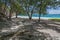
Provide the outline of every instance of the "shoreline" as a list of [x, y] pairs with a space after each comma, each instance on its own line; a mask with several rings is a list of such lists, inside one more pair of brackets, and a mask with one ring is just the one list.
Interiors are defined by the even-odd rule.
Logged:
[[[45, 20], [52, 19], [60, 19], [60, 18], [56, 18], [44, 17], [40, 17], [40, 18]], [[28, 19], [30, 17], [26, 16], [16, 16], [19, 18], [24, 18]], [[39, 19], [39, 17], [32, 17], [32, 19]], [[13, 18], [17, 17], [15, 16], [11, 17]]]

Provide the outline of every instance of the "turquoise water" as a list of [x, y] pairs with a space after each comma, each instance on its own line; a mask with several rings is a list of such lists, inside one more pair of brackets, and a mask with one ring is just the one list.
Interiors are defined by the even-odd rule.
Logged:
[[[41, 17], [52, 18], [60, 18], [60, 14], [47, 14], [45, 15], [41, 15]], [[35, 17], [39, 17], [39, 14], [36, 14], [36, 13], [31, 16]], [[18, 16], [28, 16], [26, 15], [18, 14], [20, 15]]]

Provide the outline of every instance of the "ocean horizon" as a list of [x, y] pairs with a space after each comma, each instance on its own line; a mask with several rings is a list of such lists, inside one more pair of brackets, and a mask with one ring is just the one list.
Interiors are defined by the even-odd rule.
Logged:
[[[60, 14], [44, 14], [46, 15], [41, 15], [41, 18], [60, 18]], [[31, 16], [33, 17], [39, 17], [39, 14], [36, 13]], [[26, 15], [20, 14], [17, 16], [28, 16]]]

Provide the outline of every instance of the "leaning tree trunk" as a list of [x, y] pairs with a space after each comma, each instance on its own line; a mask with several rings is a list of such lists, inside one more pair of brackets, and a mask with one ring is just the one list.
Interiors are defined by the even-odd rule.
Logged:
[[38, 20], [40, 23], [41, 12], [41, 8], [39, 11], [39, 20]]
[[26, 8], [25, 6], [27, 13], [27, 14], [29, 18], [30, 21], [31, 18], [29, 14], [29, 5], [28, 7], [26, 3]]
[[17, 16], [18, 13], [17, 11], [16, 13], [16, 18], [19, 18], [17, 17], [18, 15]]
[[16, 14], [16, 19], [17, 17], [17, 12]]
[[31, 11], [30, 20], [32, 20], [32, 18], [33, 10]]
[[29, 20], [33, 19], [32, 18], [30, 14], [29, 16]]
[[32, 20], [32, 16], [34, 8], [34, 6], [31, 12], [31, 16], [30, 20]]
[[42, 8], [41, 10], [42, 4], [42, 0], [41, 1], [41, 2], [39, 10], [39, 20], [38, 20], [40, 23], [41, 12]]
[[9, 20], [11, 20], [12, 13], [11, 9], [9, 15]]
[[40, 21], [41, 14], [39, 12], [39, 20], [37, 21], [41, 22]]
[[29, 13], [29, 7], [27, 3], [26, 2], [26, 6], [25, 7], [27, 12], [26, 12], [29, 18], [30, 21], [31, 19], [31, 17]]
[[30, 21], [31, 19], [31, 17], [29, 13], [29, 6], [27, 4], [27, 2], [25, 8], [26, 8], [27, 14], [29, 18]]

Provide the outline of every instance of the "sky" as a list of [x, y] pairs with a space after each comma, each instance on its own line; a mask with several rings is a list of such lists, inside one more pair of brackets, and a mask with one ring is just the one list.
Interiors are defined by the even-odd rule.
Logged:
[[47, 9], [48, 13], [51, 14], [60, 14], [60, 8], [55, 8], [57, 9]]

